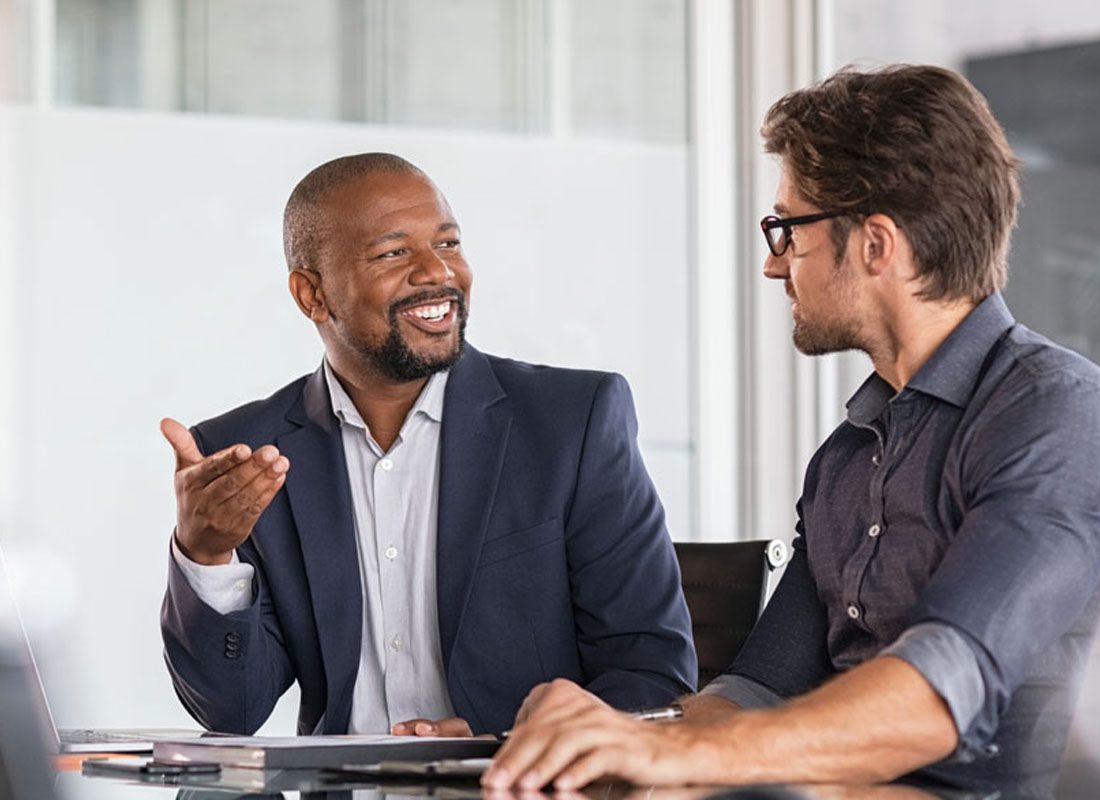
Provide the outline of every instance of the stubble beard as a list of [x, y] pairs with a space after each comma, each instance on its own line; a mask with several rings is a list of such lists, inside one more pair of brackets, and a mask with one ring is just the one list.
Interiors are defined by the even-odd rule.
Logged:
[[803, 318], [795, 322], [792, 337], [794, 345], [799, 352], [809, 356], [822, 355], [856, 349], [863, 349], [855, 324], [850, 322], [828, 321], [811, 322]]
[[453, 303], [457, 324], [457, 336], [453, 346], [447, 353], [440, 355], [423, 355], [414, 350], [401, 332], [398, 320], [399, 309], [392, 307], [388, 310], [389, 332], [380, 345], [362, 341], [353, 344], [359, 357], [370, 370], [391, 380], [405, 382], [422, 379], [451, 368], [460, 358], [465, 346], [465, 331], [468, 314], [464, 294], [458, 293], [441, 298], [437, 296], [418, 298], [402, 304], [406, 307], [435, 299], [448, 299]]
[[792, 338], [794, 345], [799, 352], [809, 356], [822, 355], [850, 350], [866, 350], [861, 332], [858, 318], [852, 316], [856, 307], [856, 297], [855, 286], [848, 271], [849, 267], [841, 258], [835, 266], [835, 270], [826, 287], [826, 295], [817, 312], [809, 312], [798, 299], [800, 315], [795, 317]]

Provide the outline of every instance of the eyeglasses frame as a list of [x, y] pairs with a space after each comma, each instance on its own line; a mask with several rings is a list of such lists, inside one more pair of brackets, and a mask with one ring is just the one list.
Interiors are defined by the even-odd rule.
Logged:
[[[791, 231], [792, 227], [857, 213], [850, 209], [844, 209], [799, 216], [782, 218], [775, 215], [767, 215], [760, 220], [760, 227], [771, 253], [776, 257], [780, 257], [789, 249], [791, 242]], [[768, 231], [777, 228], [783, 228], [783, 245], [778, 251], [772, 241]]]

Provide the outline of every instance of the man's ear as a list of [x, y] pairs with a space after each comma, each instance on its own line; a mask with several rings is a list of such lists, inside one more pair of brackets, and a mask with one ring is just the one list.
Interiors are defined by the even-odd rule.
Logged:
[[329, 313], [324, 298], [320, 274], [314, 270], [306, 268], [294, 268], [288, 275], [288, 287], [302, 313], [315, 323], [321, 324], [329, 319]]
[[898, 253], [900, 231], [894, 220], [885, 214], [877, 213], [867, 217], [861, 227], [861, 260], [866, 270], [873, 275], [880, 275], [892, 264]]

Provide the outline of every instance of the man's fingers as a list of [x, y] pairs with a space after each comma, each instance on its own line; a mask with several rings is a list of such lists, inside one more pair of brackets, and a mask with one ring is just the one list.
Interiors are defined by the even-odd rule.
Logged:
[[179, 422], [171, 418], [163, 418], [160, 423], [160, 430], [173, 449], [176, 460], [176, 471], [201, 462], [204, 458], [189, 430]]
[[451, 737], [472, 736], [472, 730], [464, 719], [456, 717], [434, 720], [419, 718], [405, 721], [395, 724], [390, 731], [395, 735], [412, 735], [428, 737], [444, 736]]
[[286, 475], [285, 470], [273, 476], [266, 469], [255, 477], [239, 491], [224, 502], [221, 507], [225, 517], [234, 521], [234, 527], [250, 530], [284, 483]]
[[495, 755], [490, 769], [483, 774], [481, 781], [483, 786], [499, 789], [504, 789], [514, 786], [520, 786], [519, 780], [527, 775], [530, 769], [540, 758], [548, 747], [555, 734], [543, 727], [532, 727], [529, 723], [512, 730], [511, 734]]
[[249, 502], [242, 502], [238, 496], [247, 487], [254, 483], [258, 477], [263, 476], [273, 480], [289, 470], [289, 461], [272, 446], [268, 445], [260, 448], [240, 463], [233, 464], [223, 473], [212, 479], [206, 486], [206, 501], [212, 506], [230, 503], [234, 506], [246, 507]]
[[472, 737], [472, 730], [466, 720], [458, 717], [451, 717], [437, 720], [429, 724], [434, 730], [433, 735], [449, 737]]
[[244, 444], [237, 444], [226, 448], [203, 459], [198, 463], [189, 465], [177, 473], [178, 479], [186, 486], [192, 488], [203, 488], [228, 472], [238, 465], [248, 460], [252, 455], [251, 448]]
[[609, 773], [608, 758], [608, 752], [606, 748], [599, 748], [577, 759], [560, 773], [553, 783], [555, 791], [570, 791], [582, 788]]
[[595, 727], [573, 725], [561, 726], [549, 740], [548, 744], [535, 759], [528, 763], [524, 771], [513, 768], [512, 772], [518, 776], [515, 785], [524, 790], [537, 790], [550, 783], [569, 766], [575, 762], [599, 751], [614, 741], [608, 730], [600, 726], [597, 722]]
[[414, 735], [415, 729], [417, 725], [428, 723], [428, 720], [421, 718], [414, 719], [400, 722], [392, 726], [391, 731], [391, 735]]

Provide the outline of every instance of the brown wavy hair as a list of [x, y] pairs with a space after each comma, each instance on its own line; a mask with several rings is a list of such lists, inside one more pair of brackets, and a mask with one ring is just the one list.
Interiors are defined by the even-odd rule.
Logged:
[[851, 216], [833, 220], [832, 239], [841, 255], [852, 226], [874, 213], [888, 214], [903, 230], [911, 244], [921, 285], [918, 295], [927, 300], [968, 298], [977, 302], [1003, 287], [1007, 280], [1007, 252], [1019, 205], [1018, 161], [982, 95], [966, 79], [953, 71], [933, 66], [898, 65], [868, 72], [847, 68], [813, 86], [786, 95], [769, 109], [761, 131], [767, 152], [781, 156], [803, 198], [823, 210], [851, 209]]

